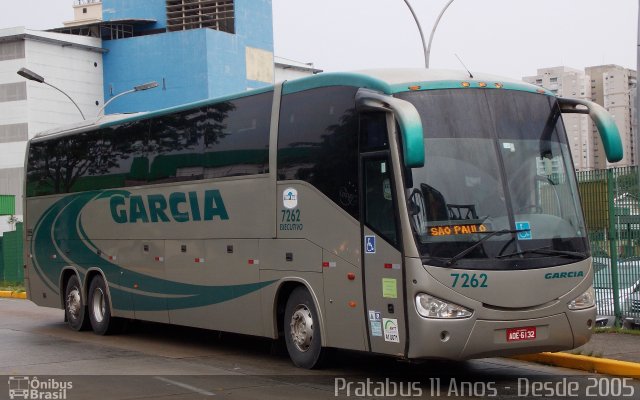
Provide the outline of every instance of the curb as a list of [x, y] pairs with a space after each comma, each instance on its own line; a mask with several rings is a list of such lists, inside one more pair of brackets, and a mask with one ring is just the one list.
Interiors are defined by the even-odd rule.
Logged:
[[6, 298], [23, 299], [27, 299], [26, 292], [2, 291], [0, 291], [0, 298]]
[[605, 374], [624, 377], [636, 378], [640, 377], [640, 363], [621, 361], [603, 358], [599, 358], [581, 355], [576, 355], [565, 353], [558, 353], [542, 352], [544, 353], [516, 356], [512, 356], [511, 358], [524, 361], [528, 361], [546, 364], [561, 367]]

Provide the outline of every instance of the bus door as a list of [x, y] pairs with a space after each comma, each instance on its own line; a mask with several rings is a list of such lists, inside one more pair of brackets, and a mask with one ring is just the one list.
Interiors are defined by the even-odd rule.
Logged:
[[392, 165], [389, 150], [385, 148], [387, 140], [383, 140], [372, 146], [368, 136], [376, 134], [386, 136], [386, 118], [384, 113], [369, 116], [365, 115], [361, 116], [361, 153], [360, 157], [361, 197], [361, 222], [362, 252], [367, 324], [371, 352], [404, 356], [407, 336], [405, 318], [402, 254], [400, 250], [400, 233], [397, 212]]

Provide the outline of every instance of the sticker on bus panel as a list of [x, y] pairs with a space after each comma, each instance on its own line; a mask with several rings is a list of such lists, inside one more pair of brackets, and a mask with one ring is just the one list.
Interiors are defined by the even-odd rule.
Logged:
[[532, 240], [532, 236], [531, 229], [529, 221], [521, 221], [515, 223], [516, 229], [516, 230], [520, 231], [517, 236], [519, 240]]
[[290, 209], [296, 208], [298, 204], [298, 193], [296, 189], [292, 188], [286, 188], [283, 192], [283, 204], [285, 208]]
[[369, 317], [371, 330], [371, 334], [372, 336], [381, 337], [383, 336], [381, 312], [370, 310], [369, 311]]
[[365, 238], [365, 253], [370, 254], [375, 254], [376, 252], [376, 237], [372, 235], [366, 235]]
[[397, 280], [392, 278], [382, 278], [382, 284], [383, 298], [397, 298]]
[[385, 342], [392, 342], [399, 343], [400, 341], [399, 339], [398, 320], [396, 319], [383, 318], [384, 338]]

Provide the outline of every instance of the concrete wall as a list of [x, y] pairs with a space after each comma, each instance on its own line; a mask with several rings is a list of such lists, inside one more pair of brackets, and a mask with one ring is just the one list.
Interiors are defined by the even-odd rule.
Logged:
[[[145, 111], [158, 109], [262, 87], [273, 83], [273, 37], [271, 0], [236, 0], [235, 7], [236, 13], [235, 34], [208, 29], [198, 29], [175, 32], [168, 32], [117, 40], [105, 41], [102, 46], [109, 50], [105, 55], [104, 95], [106, 100], [141, 83], [156, 81], [160, 84], [159, 88], [119, 98], [107, 107], [106, 113]], [[130, 18], [155, 19], [159, 21], [156, 27], [166, 26], [166, 1], [149, 0], [142, 5], [129, 0], [106, 0], [103, 4], [103, 16], [105, 20]]]
[[103, 46], [110, 51], [104, 56], [105, 70], [104, 78], [105, 90], [104, 96], [106, 100], [141, 83], [156, 81], [161, 85], [157, 88], [124, 96], [116, 100], [107, 107], [107, 113], [155, 110], [208, 97], [208, 81], [207, 58], [202, 55], [207, 53], [207, 29], [194, 30], [143, 36], [126, 39], [105, 41]]
[[[95, 116], [103, 100], [103, 94], [100, 89], [103, 85], [103, 72], [102, 53], [87, 51], [80, 48], [29, 40], [26, 43], [26, 55], [25, 66], [46, 78], [46, 81], [67, 92], [76, 102], [87, 118]], [[29, 133], [31, 137], [38, 132], [71, 122], [83, 120], [76, 107], [63, 94], [48, 86], [32, 81], [27, 81], [27, 88], [29, 123]], [[99, 40], [94, 39], [96, 47], [100, 46]], [[21, 80], [23, 79], [16, 75]]]

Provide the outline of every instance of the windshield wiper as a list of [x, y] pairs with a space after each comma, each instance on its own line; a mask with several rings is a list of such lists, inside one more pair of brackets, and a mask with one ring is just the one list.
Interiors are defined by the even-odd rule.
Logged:
[[487, 240], [492, 237], [507, 234], [519, 233], [524, 232], [530, 231], [529, 229], [519, 230], [511, 230], [506, 229], [502, 230], [495, 231], [477, 232], [482, 233], [488, 234], [480, 239], [472, 245], [456, 255], [452, 257], [444, 263], [448, 267], [449, 267], [478, 247]]
[[562, 256], [579, 259], [584, 259], [586, 258], [585, 254], [577, 252], [569, 251], [557, 250], [551, 249], [547, 247], [541, 247], [543, 248], [528, 249], [508, 254], [495, 256], [495, 258], [503, 258], [533, 253], [537, 254], [550, 255]]

